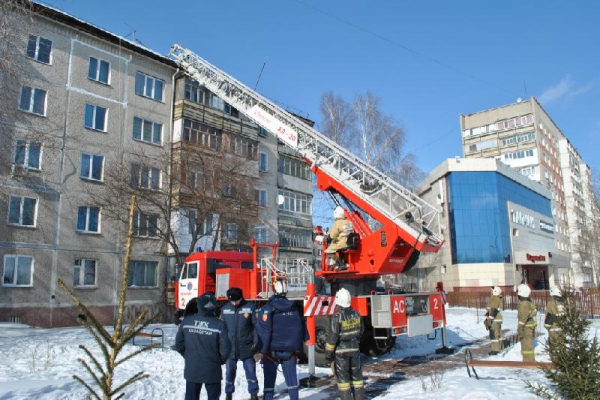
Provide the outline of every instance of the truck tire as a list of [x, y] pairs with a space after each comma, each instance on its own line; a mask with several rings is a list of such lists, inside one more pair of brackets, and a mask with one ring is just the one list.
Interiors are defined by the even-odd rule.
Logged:
[[[330, 367], [330, 362], [325, 359], [325, 344], [329, 331], [330, 321], [330, 317], [316, 317], [315, 326], [316, 339], [315, 352], [315, 365], [319, 367]], [[308, 350], [306, 344], [304, 346], [304, 353], [306, 361], [308, 362]]]

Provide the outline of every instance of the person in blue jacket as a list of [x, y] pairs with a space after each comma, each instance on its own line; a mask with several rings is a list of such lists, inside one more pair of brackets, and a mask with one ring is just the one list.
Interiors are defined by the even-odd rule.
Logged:
[[231, 287], [227, 292], [228, 303], [221, 308], [221, 314], [220, 318], [226, 323], [232, 345], [232, 350], [226, 364], [226, 383], [225, 388], [226, 400], [231, 400], [233, 392], [235, 391], [235, 380], [238, 360], [242, 361], [248, 386], [248, 390], [251, 400], [258, 400], [258, 394], [259, 388], [256, 373], [256, 363], [253, 356], [258, 351], [258, 344], [255, 327], [256, 323], [255, 306], [244, 299], [242, 289], [235, 287]]
[[185, 400], [199, 400], [202, 385], [205, 385], [209, 400], [218, 400], [220, 396], [222, 375], [221, 365], [225, 363], [230, 353], [231, 345], [226, 324], [215, 316], [217, 309], [217, 301], [213, 294], [207, 292], [197, 300], [198, 312], [194, 315], [187, 315], [180, 324], [176, 337], [176, 349], [185, 359], [184, 377], [186, 381], [186, 389]]
[[259, 311], [257, 331], [259, 343], [259, 351], [263, 355], [262, 360], [264, 371], [264, 400], [273, 400], [278, 365], [281, 364], [290, 399], [295, 400], [299, 399], [298, 390], [298, 383], [296, 367], [297, 361], [297, 354], [303, 350], [303, 344], [309, 337], [301, 310], [296, 303], [286, 298], [287, 290], [285, 281], [277, 281], [274, 285], [275, 293]]

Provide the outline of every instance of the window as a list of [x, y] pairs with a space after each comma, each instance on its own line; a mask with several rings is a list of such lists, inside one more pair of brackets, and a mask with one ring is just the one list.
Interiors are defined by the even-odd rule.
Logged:
[[91, 129], [97, 130], [105, 132], [106, 130], [106, 126], [107, 108], [102, 107], [89, 104], [86, 104], [85, 111], [85, 127]]
[[19, 107], [21, 110], [43, 116], [47, 115], [46, 114], [46, 103], [47, 91], [42, 89], [29, 87], [30, 86], [21, 86], [21, 94]]
[[39, 170], [41, 163], [41, 146], [42, 146], [40, 142], [34, 142], [26, 140], [17, 140], [15, 148], [15, 153], [14, 162], [16, 165], [20, 165], [26, 168], [31, 169]]
[[133, 222], [133, 235], [139, 237], [148, 237], [150, 238], [157, 237], [157, 227], [158, 215], [151, 214], [147, 214], [140, 212], [135, 212]]
[[281, 173], [292, 176], [307, 180], [311, 180], [311, 175], [310, 166], [301, 160], [284, 155], [280, 155], [279, 160], [278, 171]]
[[96, 260], [86, 259], [77, 259], [74, 264], [73, 281], [73, 287], [90, 287], [96, 286]]
[[13, 196], [10, 196], [9, 207], [8, 224], [13, 225], [27, 227], [35, 227], [36, 223], [37, 205], [37, 199], [33, 198]]
[[109, 84], [110, 68], [110, 63], [104, 60], [101, 60], [94, 57], [90, 57], [88, 76], [89, 79], [105, 84]]
[[145, 261], [130, 261], [130, 267], [128, 281], [128, 287], [157, 287], [157, 279], [156, 275], [157, 269], [157, 262]]
[[509, 136], [502, 139], [504, 147], [505, 146], [535, 140], [535, 133], [533, 132], [528, 132], [526, 133]]
[[497, 141], [496, 139], [492, 139], [490, 140], [485, 141], [481, 142], [478, 142], [469, 146], [468, 151], [471, 152], [481, 151], [492, 148], [496, 148], [497, 146]]
[[34, 258], [30, 256], [6, 255], [4, 257], [3, 282], [3, 286], [20, 286], [29, 287], [33, 286], [32, 282], [33, 274]]
[[133, 139], [155, 144], [161, 144], [162, 140], [162, 124], [142, 119], [138, 117], [134, 117], [133, 124]]
[[195, 210], [189, 210], [187, 211], [188, 223], [188, 232], [191, 236], [195, 234], [196, 226], [196, 222], [197, 214]]
[[279, 190], [279, 195], [284, 197], [284, 202], [279, 205], [279, 209], [285, 211], [296, 213], [306, 214], [311, 215], [311, 208], [312, 198], [306, 195], [294, 192], [282, 190]]
[[81, 158], [81, 170], [80, 177], [84, 179], [94, 180], [98, 181], [102, 181], [103, 175], [103, 165], [104, 157], [102, 156], [82, 153]]
[[258, 189], [257, 192], [257, 198], [259, 206], [266, 207], [267, 207], [267, 190], [265, 189]]
[[131, 186], [136, 187], [157, 190], [160, 188], [160, 177], [161, 173], [159, 169], [142, 165], [135, 163], [131, 163]]
[[30, 35], [29, 38], [26, 52], [28, 57], [43, 63], [50, 64], [51, 56], [52, 41], [41, 37]]
[[268, 161], [267, 154], [263, 152], [260, 152], [259, 155], [259, 171], [262, 172], [267, 172], [268, 170]]
[[79, 206], [78, 209], [77, 226], [77, 230], [81, 232], [96, 233], [100, 233], [100, 209], [97, 207]]
[[229, 183], [223, 183], [222, 190], [222, 192], [223, 196], [228, 197], [232, 197], [233, 195], [233, 186]]
[[190, 189], [198, 190], [202, 191], [205, 187], [205, 178], [204, 171], [202, 167], [188, 167], [187, 180], [187, 184]]
[[505, 159], [518, 159], [535, 156], [534, 155], [534, 150], [532, 149], [528, 149], [530, 150], [522, 150], [515, 152], [509, 153], [505, 153], [504, 156]]
[[267, 130], [264, 128], [260, 126], [258, 128], [258, 136], [265, 137], [267, 137]]
[[184, 142], [200, 145], [218, 151], [221, 149], [222, 138], [222, 134], [221, 130], [214, 128], [202, 123], [189, 119], [184, 119], [182, 138]]
[[254, 228], [254, 238], [256, 242], [261, 243], [267, 243], [267, 228], [263, 226], [259, 226]]
[[154, 99], [154, 100], [161, 101], [163, 100], [163, 93], [164, 81], [139, 72], [136, 73], [135, 89], [135, 93], [142, 96]]
[[232, 134], [230, 136], [230, 153], [256, 160], [257, 158], [258, 142], [249, 138], [240, 135]]
[[312, 232], [311, 230], [292, 228], [284, 227], [280, 227], [279, 234], [280, 247], [304, 248], [312, 248], [313, 241], [312, 240]]
[[223, 238], [230, 241], [237, 241], [237, 224], [235, 223], [224, 223], [223, 226]]

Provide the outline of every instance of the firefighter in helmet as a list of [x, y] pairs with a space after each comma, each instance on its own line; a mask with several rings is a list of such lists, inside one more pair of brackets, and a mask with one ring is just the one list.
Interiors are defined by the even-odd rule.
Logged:
[[550, 291], [550, 295], [551, 297], [548, 301], [546, 307], [546, 315], [544, 323], [545, 328], [548, 330], [549, 336], [549, 343], [552, 344], [552, 342], [556, 340], [562, 330], [557, 324], [557, 320], [564, 315], [564, 300], [562, 296], [561, 292], [559, 288], [555, 286]]
[[334, 215], [335, 221], [331, 229], [328, 234], [328, 236], [331, 242], [326, 250], [327, 258], [327, 264], [330, 266], [337, 266], [337, 270], [348, 269], [347, 265], [343, 264], [336, 253], [349, 247], [348, 240], [349, 235], [354, 232], [352, 224], [345, 216], [344, 209], [338, 205], [334, 211]]
[[341, 400], [365, 400], [365, 395], [363, 377], [361, 370], [359, 344], [364, 328], [363, 322], [359, 313], [351, 307], [351, 296], [348, 290], [342, 288], [337, 291], [335, 298], [335, 303], [337, 307], [336, 312], [331, 320], [331, 328], [326, 343], [326, 360], [335, 360], [335, 374], [337, 378], [339, 393]]
[[502, 316], [501, 311], [503, 303], [501, 298], [503, 297], [501, 288], [498, 286], [493, 286], [491, 296], [486, 306], [487, 311], [485, 323], [486, 328], [489, 332], [491, 343], [491, 350], [490, 355], [497, 355], [503, 349], [502, 332]]
[[303, 342], [309, 338], [301, 310], [295, 302], [287, 299], [287, 286], [285, 281], [279, 280], [273, 284], [275, 293], [259, 311], [257, 329], [259, 350], [262, 355], [262, 360], [264, 371], [264, 400], [273, 400], [278, 365], [281, 365], [289, 396], [291, 400], [299, 400], [298, 383], [296, 366], [297, 362], [297, 354], [303, 350]]
[[517, 293], [519, 300], [518, 309], [518, 334], [521, 345], [521, 350], [523, 361], [535, 361], [534, 346], [535, 329], [537, 325], [535, 318], [537, 311], [535, 305], [530, 298], [531, 290], [527, 284], [520, 284], [517, 289]]

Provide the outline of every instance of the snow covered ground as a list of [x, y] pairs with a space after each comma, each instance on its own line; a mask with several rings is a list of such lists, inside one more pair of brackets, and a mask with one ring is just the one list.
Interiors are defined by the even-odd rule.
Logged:
[[[79, 375], [91, 384], [91, 380], [77, 360], [84, 353], [77, 347], [82, 344], [94, 350], [94, 341], [82, 327], [49, 329], [33, 328], [25, 325], [5, 323], [0, 325], [0, 399], [81, 399], [86, 397], [86, 390], [72, 379], [73, 374]], [[442, 376], [433, 377], [440, 382], [439, 387], [431, 389], [431, 373], [420, 376], [409, 374], [377, 392], [375, 399], [422, 399], [431, 397], [461, 399], [532, 399], [536, 397], [525, 388], [524, 381], [546, 382], [541, 371], [491, 368], [477, 368], [481, 380], [467, 377], [466, 368], [462, 367], [444, 371]], [[176, 351], [153, 349], [122, 365], [117, 383], [140, 371], [150, 373], [150, 378], [135, 384], [127, 391], [127, 399], [179, 399], [184, 398], [183, 359]], [[448, 312], [449, 343], [459, 347], [487, 336], [479, 310], [479, 323], [476, 309], [450, 308]], [[439, 345], [439, 340], [431, 341], [424, 337], [412, 338], [401, 337], [397, 342], [396, 350], [380, 358], [381, 362], [431, 355]], [[331, 389], [301, 389], [300, 397], [304, 399], [326, 399], [333, 398]], [[248, 398], [242, 364], [238, 368], [234, 398], [241, 399]], [[520, 345], [518, 344], [503, 354], [486, 359], [521, 360]], [[504, 329], [510, 329], [512, 333], [516, 331], [516, 311], [504, 311]], [[172, 325], [155, 325], [164, 329], [167, 347], [172, 344], [178, 327]], [[536, 347], [536, 358], [539, 362], [548, 360], [539, 341], [546, 341], [546, 335], [539, 337]], [[276, 391], [285, 392], [285, 384], [279, 372]], [[307, 366], [299, 366], [299, 378], [307, 376]], [[317, 375], [325, 376], [331, 373], [328, 369], [317, 368]], [[600, 325], [600, 321], [595, 320], [591, 328], [591, 333], [596, 333]], [[367, 387], [377, 374], [367, 374]], [[135, 350], [137, 346], [130, 345], [124, 350], [125, 354]], [[262, 389], [262, 369], [259, 365], [257, 371]], [[385, 385], [385, 380], [380, 380], [377, 385]], [[278, 398], [289, 398], [283, 394]], [[99, 351], [93, 352], [100, 358]], [[367, 363], [377, 363], [374, 359]]]

